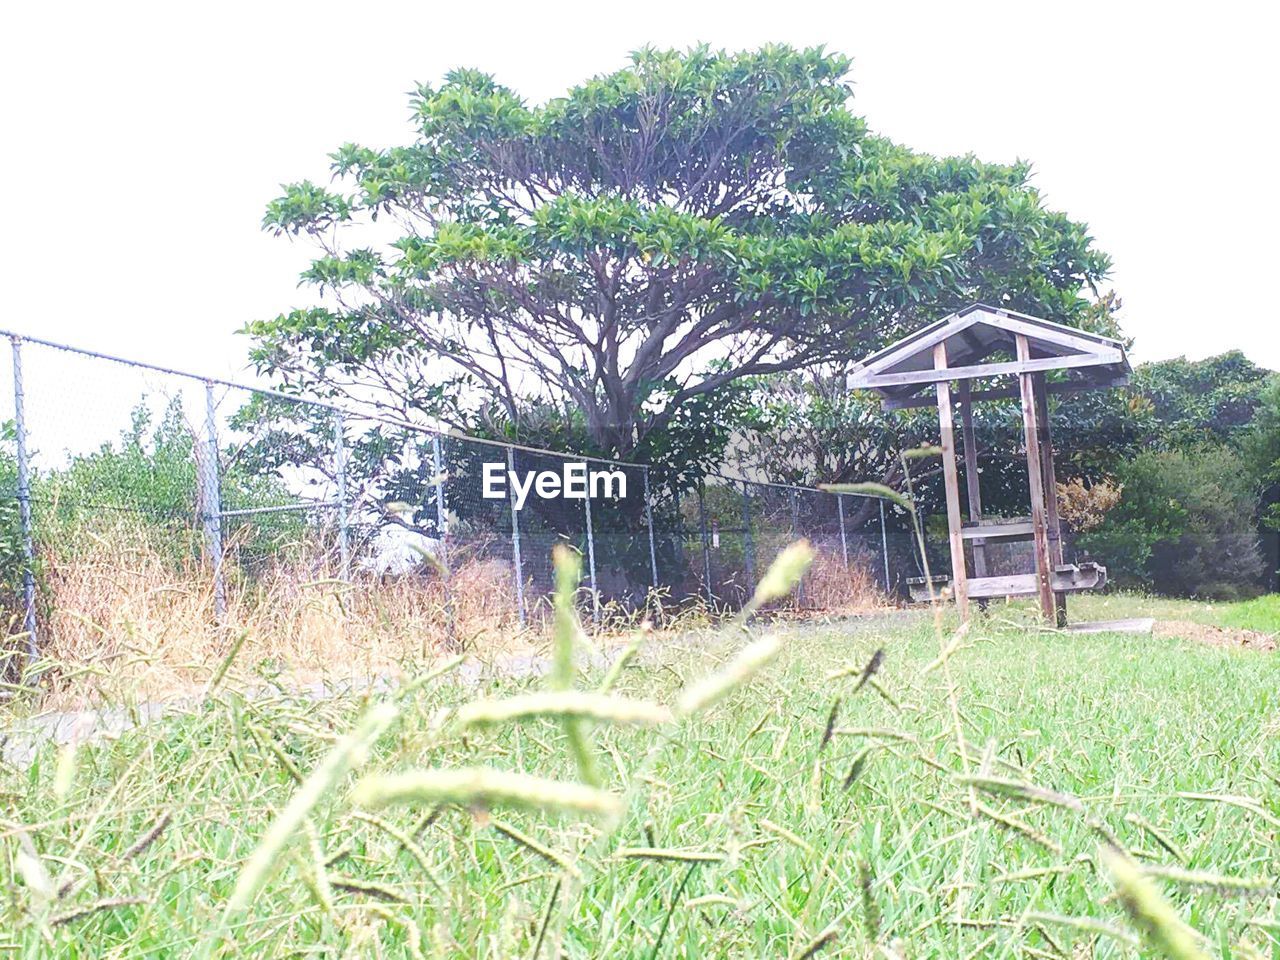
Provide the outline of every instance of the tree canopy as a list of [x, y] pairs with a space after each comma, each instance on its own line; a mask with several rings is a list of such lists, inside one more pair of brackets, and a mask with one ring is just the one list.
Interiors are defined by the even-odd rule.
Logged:
[[1242, 443], [1246, 464], [1259, 483], [1262, 493], [1263, 520], [1272, 530], [1280, 531], [1280, 374], [1272, 374], [1262, 390], [1254, 418], [1244, 436]]
[[1082, 225], [1047, 209], [1030, 181], [1030, 166], [921, 155], [870, 132], [851, 108], [850, 59], [820, 50], [770, 46], [747, 53], [641, 50], [623, 70], [589, 80], [546, 104], [531, 104], [478, 70], [454, 70], [439, 87], [420, 86], [411, 97], [416, 136], [409, 145], [377, 149], [348, 143], [332, 154], [333, 186], [294, 182], [266, 210], [266, 229], [315, 242], [319, 254], [302, 278], [317, 292], [315, 304], [249, 326], [255, 363], [292, 389], [351, 395], [410, 419], [426, 414], [472, 430], [481, 424], [510, 437], [532, 441], [549, 408], [577, 425], [594, 451], [628, 458], [679, 446], [662, 437], [696, 401], [747, 378], [857, 357], [953, 308], [980, 298], [1067, 323], [1084, 323], [1090, 288], [1109, 268]]

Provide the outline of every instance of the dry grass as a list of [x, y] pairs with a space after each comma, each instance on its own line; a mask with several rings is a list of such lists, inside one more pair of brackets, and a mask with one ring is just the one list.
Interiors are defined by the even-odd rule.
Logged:
[[833, 615], [869, 612], [886, 608], [890, 602], [880, 588], [873, 568], [874, 558], [851, 555], [847, 568], [838, 542], [832, 550], [831, 545], [817, 544], [814, 560], [804, 579], [801, 595], [791, 601], [803, 609]]
[[1221, 647], [1258, 650], [1266, 652], [1275, 652], [1279, 647], [1276, 637], [1259, 631], [1196, 623], [1188, 620], [1158, 620], [1154, 628], [1154, 635], [1158, 637], [1178, 637]]
[[350, 583], [340, 581], [324, 563], [276, 563], [251, 580], [229, 576], [226, 619], [221, 626], [214, 620], [212, 583], [207, 567], [196, 557], [177, 563], [136, 532], [121, 529], [63, 554], [47, 549], [42, 643], [44, 706], [55, 707], [107, 701], [157, 699], [200, 690], [234, 643], [240, 645], [236, 662], [301, 683], [321, 676], [330, 681], [397, 673], [400, 663], [444, 651], [513, 643], [510, 568], [501, 562], [460, 557], [447, 590], [444, 580], [433, 574], [395, 578], [364, 577]]
[[[227, 563], [227, 613], [222, 625], [215, 621], [211, 572], [200, 557], [181, 554], [155, 527], [124, 523], [43, 548], [40, 708], [67, 709], [123, 701], [165, 700], [198, 694], [233, 646], [237, 665], [293, 686], [322, 680], [329, 684], [401, 674], [401, 664], [464, 651], [489, 656], [528, 652], [545, 644], [550, 598], [530, 599], [529, 626], [522, 629], [515, 611], [510, 564], [480, 556], [480, 548], [454, 548], [447, 578], [427, 567], [424, 573], [394, 577], [358, 576], [352, 583], [339, 580], [333, 560], [312, 544], [295, 545], [250, 579], [236, 563]], [[773, 608], [774, 616], [859, 613], [885, 607], [869, 562], [854, 557], [846, 568], [838, 543], [833, 550], [820, 548], [800, 594]], [[735, 611], [713, 610], [696, 601], [675, 605], [659, 592], [642, 610], [603, 604], [598, 632], [617, 636], [652, 617], [668, 634], [708, 625]]]

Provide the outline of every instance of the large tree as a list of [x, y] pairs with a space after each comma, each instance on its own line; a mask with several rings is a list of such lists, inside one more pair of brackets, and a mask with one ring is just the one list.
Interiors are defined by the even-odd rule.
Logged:
[[852, 110], [847, 57], [772, 45], [747, 53], [640, 51], [618, 72], [590, 80], [547, 104], [531, 105], [484, 73], [458, 69], [439, 87], [421, 86], [411, 98], [417, 131], [411, 144], [382, 150], [349, 144], [333, 153], [334, 186], [295, 182], [267, 209], [267, 229], [315, 241], [320, 253], [303, 278], [319, 292], [315, 305], [250, 325], [255, 363], [293, 389], [350, 395], [410, 421], [431, 414], [455, 425], [534, 441], [548, 409], [559, 410], [596, 452], [640, 459], [672, 446], [668, 433], [689, 409], [742, 379], [856, 357], [957, 306], [978, 298], [1075, 324], [1085, 315], [1086, 295], [1108, 266], [1081, 225], [1045, 208], [1025, 164], [1001, 165], [918, 154], [870, 133]]

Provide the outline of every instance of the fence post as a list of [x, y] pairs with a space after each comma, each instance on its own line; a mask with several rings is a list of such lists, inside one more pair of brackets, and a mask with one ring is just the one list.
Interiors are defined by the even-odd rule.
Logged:
[[754, 589], [755, 585], [755, 566], [754, 543], [751, 527], [750, 494], [750, 486], [747, 481], [743, 481], [743, 502], [742, 515], [744, 530], [744, 556], [747, 579], [746, 587], [749, 595]]
[[[796, 537], [800, 533], [799, 510], [799, 506], [796, 488], [789, 488], [792, 518], [792, 538]], [[800, 580], [796, 582], [795, 593], [797, 604], [803, 604], [804, 600], [804, 582], [802, 576]]]
[[879, 506], [880, 528], [882, 543], [882, 553], [884, 569], [885, 587], [886, 594], [891, 590], [890, 578], [889, 557], [887, 547], [887, 537], [885, 517], [885, 508], [883, 499], [879, 499]]
[[336, 411], [334, 417], [334, 465], [336, 488], [336, 503], [338, 532], [339, 578], [344, 581], [350, 580], [350, 544], [349, 540], [347, 491], [345, 427], [343, 412]]
[[433, 475], [435, 479], [435, 499], [437, 530], [441, 542], [442, 548], [447, 556], [446, 502], [445, 483], [442, 461], [442, 446], [440, 434], [436, 433], [433, 437], [432, 444], [432, 461]]
[[698, 488], [698, 501], [700, 533], [703, 557], [704, 575], [704, 580], [708, 603], [714, 605], [714, 595], [712, 590], [708, 532], [707, 527], [704, 494], [704, 486], [700, 484]]
[[587, 546], [588, 571], [590, 588], [592, 596], [592, 624], [599, 624], [600, 614], [599, 593], [597, 587], [594, 540], [591, 504], [590, 473], [588, 469], [588, 486], [584, 500]]
[[219, 450], [216, 426], [216, 406], [213, 381], [206, 381], [206, 451], [204, 467], [202, 471], [202, 500], [204, 507], [204, 533], [207, 547], [212, 563], [215, 618], [219, 624], [226, 618], [226, 596], [223, 566], [223, 544], [222, 540], [219, 465]]
[[[518, 513], [515, 505], [514, 494], [509, 485], [508, 496], [512, 521], [512, 544], [519, 623], [523, 625], [526, 621], [523, 574]], [[513, 448], [507, 447], [507, 463], [510, 474], [514, 475], [515, 469]]]
[[23, 561], [23, 576], [24, 630], [27, 634], [27, 647], [29, 663], [34, 663], [38, 655], [34, 567], [34, 544], [30, 492], [30, 468], [28, 456], [25, 414], [25, 398], [21, 354], [21, 339], [15, 335], [11, 338], [12, 348], [15, 412], [17, 488], [17, 496], [21, 529]]
[[649, 554], [650, 558], [653, 590], [657, 590], [659, 585], [655, 543], [654, 528], [649, 480], [649, 468], [645, 465], [642, 469], [645, 514], [648, 536]]
[[845, 522], [845, 516], [843, 506], [843, 494], [836, 494], [837, 500], [842, 552], [844, 565], [847, 569], [849, 565], [849, 558]]

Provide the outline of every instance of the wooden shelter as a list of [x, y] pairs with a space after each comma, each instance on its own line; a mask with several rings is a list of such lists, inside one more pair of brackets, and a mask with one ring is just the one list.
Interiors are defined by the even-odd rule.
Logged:
[[[949, 582], [960, 613], [967, 619], [969, 599], [1009, 596], [1038, 596], [1045, 620], [1065, 624], [1065, 594], [1103, 586], [1106, 569], [1095, 564], [1063, 564], [1047, 394], [1113, 387], [1126, 383], [1131, 369], [1123, 346], [1119, 341], [1012, 311], [975, 304], [927, 326], [864, 360], [850, 375], [848, 387], [877, 391], [886, 410], [938, 405], [952, 576], [934, 578], [938, 586]], [[991, 520], [983, 517], [971, 407], [977, 401], [1018, 397], [1022, 405], [1031, 511], [1030, 518]], [[1032, 540], [1036, 567], [1032, 573], [1009, 576], [987, 576], [986, 544], [998, 540]], [[968, 519], [962, 517], [953, 410], [959, 405]], [[922, 579], [911, 583], [913, 595], [927, 599], [936, 585]], [[972, 576], [965, 559], [966, 541], [972, 546]], [[972, 381], [993, 381], [976, 390]]]

